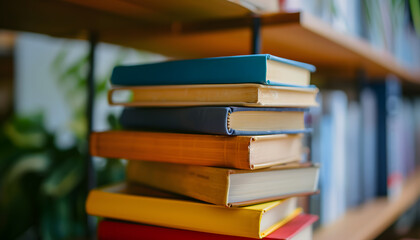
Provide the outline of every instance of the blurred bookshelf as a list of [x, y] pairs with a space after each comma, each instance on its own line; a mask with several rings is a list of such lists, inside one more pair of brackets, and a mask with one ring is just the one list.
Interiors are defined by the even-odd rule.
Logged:
[[[347, 78], [357, 81], [357, 71], [364, 70], [367, 79], [384, 79], [389, 74], [394, 74], [405, 83], [420, 86], [420, 69], [411, 69], [403, 65], [389, 52], [375, 48], [365, 40], [337, 31], [319, 18], [304, 12], [254, 14], [240, 4], [223, 0], [214, 0], [206, 2], [198, 1], [193, 7], [191, 1], [184, 0], [168, 4], [162, 4], [157, 1], [108, 1], [54, 0], [43, 1], [18, 0], [0, 2], [0, 28], [16, 31], [27, 31], [68, 38], [85, 39], [88, 32], [98, 33], [100, 41], [136, 48], [162, 54], [174, 58], [191, 58], [210, 57], [246, 54], [250, 52], [251, 29], [253, 17], [257, 16], [261, 18], [262, 53], [268, 53], [286, 58], [309, 63], [316, 66], [318, 73], [329, 78]], [[404, 183], [402, 192], [394, 199], [380, 197], [351, 209], [339, 219], [318, 229], [315, 233], [315, 239], [341, 239], [345, 236], [349, 236], [353, 239], [370, 239], [377, 236], [420, 198], [420, 172], [418, 168]], [[203, 13], [203, 9], [211, 6], [210, 11]], [[22, 8], [23, 3], [28, 7]]]
[[395, 199], [389, 199], [385, 197], [377, 198], [361, 205], [350, 210], [343, 216], [330, 225], [322, 226], [315, 232], [314, 237], [315, 240], [342, 239], [374, 239], [379, 236], [379, 234], [389, 227], [398, 217], [412, 206], [420, 197], [420, 170], [418, 167], [404, 183], [402, 191]]
[[[306, 13], [299, 12], [295, 13], [285, 13], [267, 14], [261, 16], [262, 26], [262, 52], [280, 56], [287, 58], [310, 63], [316, 65], [319, 73], [331, 76], [341, 76], [345, 74], [352, 78], [358, 69], [364, 69], [370, 78], [384, 77], [387, 73], [392, 73], [405, 80], [416, 83], [420, 83], [420, 72], [401, 66], [391, 54], [374, 48], [364, 40], [338, 32], [318, 18]], [[160, 52], [180, 58], [201, 57], [211, 57], [243, 54], [249, 52], [249, 44], [244, 39], [250, 39], [250, 18], [243, 18], [203, 22], [180, 24], [175, 32], [164, 34], [151, 34], [145, 37], [128, 33], [129, 38], [117, 38], [110, 35], [104, 35], [105, 39], [109, 39], [113, 42], [137, 48], [148, 46], [152, 52]], [[128, 34], [121, 33], [115, 35], [124, 36]], [[202, 48], [200, 44], [204, 44], [207, 48]], [[131, 41], [138, 38], [140, 41]]]
[[[176, 58], [191, 58], [210, 57], [246, 54], [250, 52], [250, 47], [252, 14], [242, 6], [228, 1], [214, 0], [209, 3], [202, 3], [187, 7], [190, 1], [179, 1], [174, 6], [150, 1], [127, 3], [123, 1], [107, 1], [107, 4], [99, 4], [94, 1], [86, 1], [70, 0], [66, 1], [52, 0], [40, 3], [26, 0], [4, 2], [0, 12], [4, 19], [0, 24], [0, 28], [41, 33], [62, 37], [83, 38], [88, 30], [98, 32], [102, 41], [149, 51]], [[330, 77], [343, 76], [354, 78], [357, 71], [363, 69], [369, 78], [380, 78], [392, 73], [404, 80], [416, 83], [420, 83], [420, 71], [404, 67], [388, 52], [374, 48], [365, 40], [336, 31], [328, 24], [308, 13], [296, 12], [294, 13], [264, 13], [260, 15], [261, 19], [262, 53], [268, 53], [299, 61], [307, 62], [316, 65], [319, 73]], [[208, 6], [212, 6], [208, 14], [187, 14], [187, 8], [191, 12], [201, 12]], [[32, 11], [28, 12], [17, 5], [28, 3]], [[142, 7], [144, 3], [148, 8]]]

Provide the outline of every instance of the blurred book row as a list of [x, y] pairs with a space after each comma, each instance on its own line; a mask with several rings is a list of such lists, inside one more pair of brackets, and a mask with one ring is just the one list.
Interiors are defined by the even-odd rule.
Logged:
[[420, 165], [420, 149], [420, 99], [407, 99], [402, 97], [402, 85], [395, 76], [389, 76], [381, 81], [365, 84], [359, 93], [357, 101], [351, 100], [345, 92], [339, 90], [323, 91], [319, 96], [320, 108], [312, 108], [306, 119], [309, 125], [313, 127], [313, 134], [309, 136], [311, 143], [311, 160], [322, 165], [320, 176], [320, 183], [321, 195], [311, 197], [311, 212], [320, 214], [320, 224], [328, 224], [342, 216], [347, 210], [380, 196], [386, 196], [391, 200], [399, 195], [405, 178], [415, 171]]
[[99, 239], [216, 239], [248, 239], [256, 238], [279, 239], [312, 239], [312, 224], [319, 218], [315, 215], [304, 214], [298, 203], [298, 197], [318, 193], [319, 166], [302, 161], [302, 135], [311, 131], [304, 126], [304, 115], [308, 108], [317, 105], [315, 100], [318, 89], [310, 84], [310, 72], [315, 70], [314, 66], [268, 55], [249, 55], [191, 60], [184, 60], [132, 66], [121, 66], [114, 69], [111, 79], [113, 87], [109, 92], [109, 103], [125, 106], [120, 122], [124, 130], [119, 130], [91, 133], [90, 153], [94, 156], [129, 159], [126, 183], [92, 190], [86, 202], [86, 209], [89, 214], [105, 218], [99, 223], [98, 234]]
[[384, 50], [392, 54], [398, 61], [402, 65], [415, 69], [420, 63], [420, 4], [416, 1], [392, 1], [370, 0], [317, 0], [313, 1], [303, 0], [262, 1], [254, 0], [237, 0], [254, 11], [273, 12], [283, 11], [288, 12], [293, 12], [300, 11], [309, 13], [318, 17], [329, 24], [338, 31], [360, 38], [367, 40], [371, 45], [379, 50]]
[[[379, 50], [384, 50], [392, 54], [400, 64], [412, 69], [416, 69], [420, 64], [420, 20], [418, 17], [420, 14], [420, 6], [417, 1], [386, 1], [374, 0], [370, 1], [360, 0], [355, 1], [345, 0], [330, 0], [306, 1], [302, 0], [300, 4], [303, 11], [309, 12], [319, 17], [328, 22], [337, 30], [366, 40], [375, 48]], [[296, 1], [285, 1], [291, 4]]]

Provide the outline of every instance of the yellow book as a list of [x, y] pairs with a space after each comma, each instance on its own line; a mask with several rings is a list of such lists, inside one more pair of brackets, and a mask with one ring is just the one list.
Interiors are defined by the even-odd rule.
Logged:
[[197, 231], [220, 234], [256, 238], [263, 238], [298, 215], [301, 211], [297, 206], [297, 199], [293, 198], [268, 202], [260, 204], [243, 207], [231, 208], [204, 203], [176, 196], [139, 185], [127, 184], [120, 184], [113, 186], [96, 190], [92, 190], [89, 194], [86, 204], [87, 213], [91, 215], [167, 227]]
[[152, 86], [120, 87], [116, 86], [108, 92], [108, 100], [111, 105], [136, 106], [210, 106], [223, 105], [261, 107], [305, 107], [318, 106], [315, 99], [319, 89], [312, 87], [290, 87], [255, 84], [214, 84], [204, 85], [196, 84], [194, 85], [172, 85]]

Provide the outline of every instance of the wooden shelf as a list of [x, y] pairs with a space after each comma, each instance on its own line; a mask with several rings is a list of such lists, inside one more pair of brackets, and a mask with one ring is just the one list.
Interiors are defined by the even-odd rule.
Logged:
[[[158, 53], [177, 58], [194, 58], [246, 54], [250, 52], [252, 12], [241, 5], [225, 0], [214, 0], [193, 4], [188, 0], [181, 0], [162, 4], [158, 1], [147, 0], [137, 1], [108, 0], [104, 1], [92, 0], [46, 0], [41, 2], [32, 0], [17, 0], [13, 1], [3, 1], [0, 5], [0, 28], [43, 33], [63, 37], [83, 37], [83, 31], [95, 31], [99, 33], [101, 41], [118, 44]], [[358, 70], [364, 69], [369, 78], [384, 77], [391, 72], [406, 81], [420, 84], [420, 67], [415, 71], [401, 66], [391, 54], [374, 48], [363, 40], [338, 32], [318, 18], [301, 13], [262, 14], [262, 52], [314, 64], [320, 73], [336, 78], [353, 77]]]
[[[390, 72], [405, 80], [416, 83], [420, 83], [420, 73], [405, 68], [398, 63], [396, 59], [387, 52], [372, 48], [366, 41], [337, 32], [327, 24], [317, 18], [307, 14], [299, 13], [281, 13], [262, 16], [262, 52], [313, 64], [322, 72], [335, 76], [353, 76], [360, 69], [364, 69], [369, 78], [384, 77]], [[208, 57], [243, 54], [250, 53], [250, 36], [251, 17], [235, 19], [184, 24], [178, 24], [172, 32], [151, 34], [144, 36], [138, 35], [134, 32], [122, 32], [116, 35], [104, 33], [105, 38], [112, 42], [134, 47], [167, 54], [180, 58]], [[125, 36], [124, 40], [117, 36]]]
[[215, 0], [198, 1], [184, 0], [167, 0], [163, 1], [149, 0], [54, 0], [60, 2], [66, 2], [87, 7], [94, 10], [99, 10], [117, 15], [126, 17], [144, 22], [148, 22], [150, 24], [159, 23], [188, 22], [215, 19], [223, 19], [235, 17], [242, 17], [250, 14], [250, 10], [249, 9], [241, 5], [239, 1]]
[[335, 222], [327, 226], [322, 227], [315, 232], [314, 237], [315, 240], [343, 239], [373, 239], [376, 237], [388, 227], [403, 213], [419, 199], [420, 193], [420, 169], [417, 169], [405, 182], [401, 194], [395, 199], [379, 198], [369, 202], [349, 211], [341, 218]]
[[[0, 1], [0, 28], [8, 29], [18, 31], [26, 31], [47, 34], [60, 37], [66, 37], [73, 38], [81, 36], [87, 31], [105, 32], [118, 34], [119, 30], [140, 33], [144, 36], [157, 31], [167, 33], [172, 31], [172, 25], [176, 22], [186, 22], [215, 19], [223, 19], [237, 17], [242, 17], [249, 15], [250, 11], [246, 8], [230, 1], [224, 0], [210, 0], [202, 1], [180, 0], [157, 1], [153, 0], [143, 0], [139, 1], [133, 0], [45, 0], [41, 1], [33, 0], [17, 0], [13, 1]], [[119, 37], [123, 39], [124, 35]]]

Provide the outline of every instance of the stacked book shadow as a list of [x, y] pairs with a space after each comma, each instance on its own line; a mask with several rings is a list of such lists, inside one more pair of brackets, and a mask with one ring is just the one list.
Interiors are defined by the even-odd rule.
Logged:
[[314, 66], [264, 54], [176, 61], [132, 66], [121, 66], [114, 69], [111, 79], [113, 86], [109, 93], [109, 104], [126, 106], [120, 118], [124, 130], [91, 133], [90, 153], [95, 156], [128, 159], [126, 183], [91, 190], [86, 205], [88, 214], [102, 217], [98, 229], [98, 239], [243, 239], [256, 238], [279, 239], [312, 239], [311, 225], [317, 220], [317, 216], [305, 214], [298, 205], [297, 197], [317, 193], [319, 166], [302, 161], [302, 138], [310, 129], [305, 128], [304, 115], [308, 108], [316, 105], [315, 99], [318, 89], [310, 84], [310, 72], [315, 70]]

